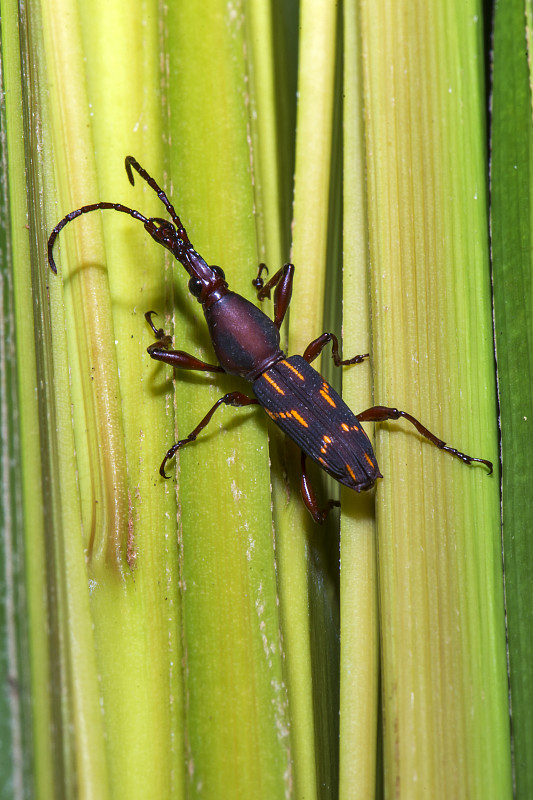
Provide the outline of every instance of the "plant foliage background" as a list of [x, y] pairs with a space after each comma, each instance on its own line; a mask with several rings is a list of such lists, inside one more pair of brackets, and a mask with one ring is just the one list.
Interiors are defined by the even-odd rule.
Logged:
[[[530, 3], [343, 1], [156, 2], [152, 0], [33, 0], [0, 3], [1, 61], [0, 143], [2, 335], [0, 339], [1, 604], [0, 797], [106, 797], [527, 798], [533, 794], [531, 758], [531, 471], [531, 341], [530, 150], [532, 127]], [[160, 480], [157, 469], [169, 445], [190, 432], [220, 395], [243, 387], [227, 376], [175, 373], [150, 359], [145, 349], [154, 339], [143, 317], [151, 308], [179, 347], [208, 362], [214, 359], [200, 308], [188, 291], [186, 275], [132, 217], [107, 210], [69, 222], [54, 247], [58, 276], [47, 269], [47, 236], [63, 215], [88, 203], [113, 200], [157, 218], [165, 212], [155, 193], [137, 175], [133, 188], [126, 179], [124, 157], [132, 153], [169, 194], [198, 252], [224, 269], [231, 288], [253, 300], [252, 280], [261, 261], [273, 272], [290, 259], [296, 266], [293, 300], [283, 333], [290, 353], [300, 352], [326, 329], [342, 336], [344, 357], [369, 352], [370, 359], [339, 374], [325, 349], [320, 367], [357, 413], [377, 403], [405, 409], [458, 449], [495, 462], [495, 473], [451, 459], [402, 422], [376, 425], [372, 434], [384, 479], [366, 497], [340, 489], [317, 470], [311, 476], [319, 498], [340, 498], [341, 506], [321, 528], [313, 523], [299, 497], [299, 456], [256, 409], [221, 409], [196, 443], [178, 453], [171, 481]]]

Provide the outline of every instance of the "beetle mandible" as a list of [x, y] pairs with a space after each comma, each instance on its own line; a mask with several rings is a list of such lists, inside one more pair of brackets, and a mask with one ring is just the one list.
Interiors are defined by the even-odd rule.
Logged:
[[177, 450], [195, 440], [222, 404], [238, 407], [260, 404], [269, 416], [301, 449], [301, 490], [303, 501], [316, 522], [322, 523], [338, 501], [330, 500], [320, 508], [306, 470], [306, 456], [310, 457], [336, 480], [358, 492], [370, 489], [381, 475], [370, 441], [359, 423], [406, 419], [431, 443], [468, 464], [475, 462], [485, 464], [491, 473], [494, 467], [490, 461], [469, 456], [448, 445], [407, 412], [379, 404], [355, 415], [335, 391], [311, 365], [328, 343], [332, 342], [332, 356], [336, 366], [361, 363], [369, 354], [360, 355], [344, 360], [340, 358], [338, 338], [332, 333], [324, 333], [309, 344], [302, 356], [287, 356], [280, 348], [280, 328], [290, 304], [295, 266], [286, 263], [266, 284], [261, 276], [267, 267], [261, 264], [253, 283], [260, 301], [274, 292], [274, 320], [242, 296], [229, 290], [224, 273], [219, 266], [209, 266], [194, 249], [177, 213], [162, 189], [132, 156], [126, 156], [125, 167], [130, 183], [134, 185], [133, 169], [148, 183], [166, 207], [172, 221], [158, 217], [147, 218], [137, 211], [118, 203], [100, 202], [84, 206], [66, 215], [51, 232], [48, 243], [48, 260], [53, 273], [57, 272], [53, 256], [53, 245], [59, 233], [66, 224], [80, 215], [100, 209], [111, 209], [125, 213], [140, 221], [155, 241], [169, 250], [189, 274], [189, 290], [202, 306], [218, 364], [208, 364], [183, 351], [170, 349], [171, 337], [153, 324], [154, 311], [146, 312], [145, 317], [157, 340], [146, 349], [150, 356], [175, 368], [226, 373], [239, 376], [251, 383], [255, 398], [236, 391], [227, 393], [217, 401], [190, 434], [177, 442], [167, 451], [159, 470], [166, 479], [165, 466]]

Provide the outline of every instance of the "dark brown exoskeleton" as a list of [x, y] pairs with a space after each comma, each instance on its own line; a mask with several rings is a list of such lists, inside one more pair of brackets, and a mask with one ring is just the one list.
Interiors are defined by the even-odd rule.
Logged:
[[221, 267], [208, 265], [194, 249], [175, 209], [159, 186], [131, 155], [124, 160], [128, 177], [134, 185], [132, 167], [149, 184], [164, 204], [172, 220], [145, 217], [137, 211], [117, 203], [101, 202], [85, 206], [66, 215], [52, 231], [48, 244], [48, 257], [51, 269], [56, 272], [52, 251], [56, 237], [68, 222], [83, 214], [99, 209], [111, 209], [125, 213], [140, 221], [154, 240], [169, 250], [190, 275], [189, 289], [202, 306], [218, 363], [214, 365], [204, 362], [185, 352], [171, 349], [171, 337], [153, 324], [154, 311], [148, 311], [144, 316], [158, 340], [147, 349], [151, 357], [176, 368], [227, 373], [240, 376], [251, 383], [255, 398], [237, 391], [226, 394], [217, 401], [189, 436], [175, 443], [167, 452], [160, 467], [160, 474], [166, 478], [165, 465], [178, 449], [195, 440], [221, 404], [241, 407], [259, 403], [276, 423], [301, 449], [301, 489], [303, 500], [316, 522], [322, 523], [337, 501], [330, 500], [320, 508], [306, 472], [306, 457], [310, 456], [336, 480], [358, 492], [370, 489], [381, 475], [371, 444], [360, 423], [366, 421], [376, 422], [404, 418], [414, 425], [418, 432], [436, 446], [467, 463], [480, 462], [493, 471], [490, 461], [469, 456], [447, 445], [407, 412], [383, 406], [375, 406], [355, 416], [334, 389], [310, 365], [328, 343], [332, 342], [332, 356], [336, 366], [361, 363], [369, 354], [341, 360], [337, 336], [326, 332], [309, 344], [303, 355], [287, 357], [280, 348], [280, 328], [290, 303], [294, 273], [293, 264], [286, 264], [265, 284], [261, 276], [266, 267], [261, 265], [253, 284], [261, 301], [274, 290], [274, 321], [241, 295], [230, 291]]

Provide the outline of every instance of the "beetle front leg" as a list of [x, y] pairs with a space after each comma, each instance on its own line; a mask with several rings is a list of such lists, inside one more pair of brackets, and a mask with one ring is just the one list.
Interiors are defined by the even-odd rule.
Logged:
[[294, 275], [294, 266], [291, 264], [285, 264], [265, 285], [261, 275], [263, 271], [269, 271], [263, 262], [259, 267], [257, 277], [251, 282], [257, 291], [257, 297], [261, 301], [270, 296], [272, 288], [276, 287], [274, 295], [274, 323], [279, 329], [283, 321], [289, 306], [292, 294], [292, 287]]
[[171, 447], [167, 452], [161, 464], [159, 471], [162, 477], [169, 478], [165, 472], [165, 466], [168, 460], [172, 458], [178, 449], [195, 440], [200, 432], [208, 425], [218, 407], [223, 404], [238, 407], [242, 407], [253, 404], [258, 404], [258, 400], [247, 396], [237, 391], [225, 395], [218, 400], [192, 432], [184, 439], [180, 440]]
[[321, 509], [318, 504], [315, 493], [311, 485], [306, 469], [306, 454], [301, 450], [301, 467], [302, 471], [301, 486], [301, 492], [303, 501], [315, 521], [320, 524], [324, 522], [332, 508], [340, 505], [339, 501], [329, 499], [325, 507]]
[[226, 372], [221, 366], [207, 363], [183, 351], [168, 349], [172, 341], [170, 336], [166, 334], [163, 329], [157, 329], [152, 320], [152, 315], [157, 313], [153, 311], [145, 312], [145, 317], [156, 337], [157, 341], [148, 347], [147, 351], [152, 358], [165, 363], [175, 368], [212, 372]]
[[440, 449], [447, 452], [468, 464], [475, 462], [484, 464], [489, 470], [490, 475], [493, 471], [493, 463], [484, 459], [472, 457], [449, 446], [435, 435], [419, 421], [407, 412], [393, 408], [382, 406], [374, 406], [361, 413], [356, 415], [358, 420], [362, 421], [377, 422], [389, 420], [397, 420], [400, 418], [405, 418], [416, 428], [419, 433]]
[[339, 345], [337, 337], [334, 334], [326, 332], [310, 343], [303, 354], [303, 358], [309, 363], [315, 360], [329, 342], [332, 341], [332, 357], [336, 366], [347, 365], [358, 363], [369, 357], [369, 354], [357, 355], [350, 359], [341, 360], [339, 352]]

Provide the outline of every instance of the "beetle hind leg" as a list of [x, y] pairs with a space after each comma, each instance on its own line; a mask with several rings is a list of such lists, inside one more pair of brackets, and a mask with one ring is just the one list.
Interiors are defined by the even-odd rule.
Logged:
[[384, 406], [375, 406], [356, 415], [360, 421], [368, 421], [377, 422], [389, 420], [396, 420], [403, 418], [410, 422], [420, 434], [440, 449], [456, 457], [468, 465], [474, 462], [480, 463], [485, 465], [489, 471], [490, 475], [493, 471], [493, 465], [491, 461], [484, 459], [472, 457], [448, 445], [434, 434], [418, 420], [410, 414], [404, 411]]
[[324, 522], [332, 508], [340, 506], [339, 501], [329, 499], [324, 507], [320, 508], [314, 491], [309, 479], [306, 468], [306, 455], [302, 450], [301, 455], [301, 468], [302, 472], [301, 483], [301, 492], [303, 501], [315, 521], [320, 524]]

